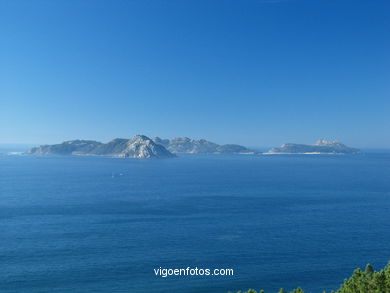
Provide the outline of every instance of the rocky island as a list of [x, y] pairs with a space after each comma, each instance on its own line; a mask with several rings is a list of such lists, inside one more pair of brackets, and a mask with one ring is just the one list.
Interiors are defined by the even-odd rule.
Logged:
[[[202, 139], [197, 140], [186, 137], [181, 137], [170, 139], [163, 139], [158, 137], [150, 138], [144, 135], [137, 135], [130, 139], [118, 138], [106, 143], [90, 140], [76, 140], [66, 141], [60, 144], [36, 146], [23, 154], [46, 155], [85, 155], [108, 156], [128, 158], [169, 158], [176, 157], [176, 154], [262, 154], [237, 144], [229, 144], [221, 145]], [[311, 145], [287, 143], [278, 148], [273, 148], [264, 154], [350, 154], [359, 153], [358, 149], [349, 147], [337, 141], [329, 141], [322, 139]]]
[[253, 154], [258, 153], [240, 145], [230, 144], [220, 145], [203, 139], [197, 140], [191, 139], [187, 137], [182, 137], [171, 139], [162, 139], [158, 137], [150, 138], [143, 135], [136, 135], [131, 139], [117, 138], [107, 143], [90, 140], [76, 140], [66, 141], [60, 144], [36, 146], [23, 154], [48, 155], [92, 155], [137, 158], [169, 158], [174, 157], [178, 154], [182, 153], [191, 154]]
[[235, 144], [229, 144], [221, 145], [208, 141], [204, 139], [197, 140], [191, 139], [187, 137], [181, 137], [170, 139], [162, 139], [158, 137], [151, 138], [154, 142], [163, 146], [171, 152], [174, 153], [200, 154], [252, 154], [259, 153], [243, 146]]
[[155, 143], [155, 142], [146, 136], [142, 135], [137, 135], [130, 139], [124, 139], [118, 138], [106, 143], [88, 140], [77, 140], [67, 141], [60, 144], [48, 145], [41, 145], [43, 146], [33, 148], [25, 152], [25, 154], [48, 155], [91, 155], [110, 156], [128, 158], [171, 158], [176, 156], [163, 146]]
[[330, 141], [323, 139], [317, 141], [314, 145], [297, 144], [289, 143], [284, 144], [279, 148], [273, 148], [264, 154], [354, 154], [359, 152], [359, 150], [355, 148], [348, 147], [340, 142], [336, 141]]

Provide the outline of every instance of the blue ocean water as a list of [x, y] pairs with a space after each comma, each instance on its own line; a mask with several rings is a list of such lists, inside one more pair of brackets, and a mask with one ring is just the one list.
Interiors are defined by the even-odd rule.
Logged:
[[[377, 268], [385, 266], [390, 257], [390, 154], [361, 154], [348, 156], [301, 156], [297, 155], [261, 156], [181, 156], [175, 159], [152, 160], [119, 159], [103, 157], [52, 157], [0, 155], [0, 293], [63, 293], [171, 292], [205, 293], [254, 288], [276, 291], [281, 287], [288, 289], [299, 285], [309, 292], [335, 289], [356, 267], [371, 263]], [[173, 277], [163, 278], [155, 276], [153, 269], [160, 268], [234, 268], [234, 276]]]

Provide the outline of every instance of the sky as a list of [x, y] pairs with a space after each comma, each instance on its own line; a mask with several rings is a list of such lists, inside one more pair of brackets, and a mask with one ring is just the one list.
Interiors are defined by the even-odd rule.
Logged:
[[390, 1], [386, 0], [193, 0], [44, 0], [0, 0], [0, 143], [21, 143], [36, 144], [57, 143], [72, 139], [92, 139], [105, 142], [117, 137], [129, 138], [137, 134], [167, 138], [182, 136], [207, 139], [219, 143], [237, 143], [249, 146], [277, 146], [285, 142], [313, 144], [319, 138], [336, 139], [352, 146], [367, 148], [390, 148]]

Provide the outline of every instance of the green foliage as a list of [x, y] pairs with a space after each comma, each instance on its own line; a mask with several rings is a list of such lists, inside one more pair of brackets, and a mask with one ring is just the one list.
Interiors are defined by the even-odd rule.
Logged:
[[390, 262], [383, 270], [376, 272], [371, 265], [368, 264], [364, 272], [360, 269], [355, 270], [351, 278], [344, 281], [344, 283], [336, 293], [390, 293]]
[[[355, 270], [350, 278], [345, 280], [344, 282], [338, 290], [331, 292], [334, 293], [390, 293], [390, 261], [387, 266], [383, 270], [379, 271], [375, 271], [373, 267], [369, 263], [363, 272], [360, 268]], [[299, 287], [289, 293], [304, 293], [303, 289]], [[250, 288], [248, 291], [242, 293], [256, 293], [258, 292]], [[282, 287], [277, 293], [288, 293]], [[259, 293], [265, 293], [264, 290], [260, 290]], [[240, 291], [236, 293], [241, 293]]]

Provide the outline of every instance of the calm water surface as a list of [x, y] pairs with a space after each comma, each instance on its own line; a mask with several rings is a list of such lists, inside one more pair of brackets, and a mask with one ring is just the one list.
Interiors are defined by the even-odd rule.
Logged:
[[[369, 262], [378, 268], [383, 267], [390, 258], [390, 154], [363, 154], [352, 156], [182, 156], [176, 159], [158, 160], [141, 160], [98, 157], [44, 157], [9, 155], [0, 155], [0, 293], [60, 293], [175, 292], [204, 293], [253, 288], [275, 291], [280, 287], [291, 288], [299, 285], [310, 292], [334, 289], [358, 266], [363, 266]], [[234, 277], [156, 277], [152, 269], [160, 267], [169, 268], [196, 267], [209, 268], [234, 268]]]

